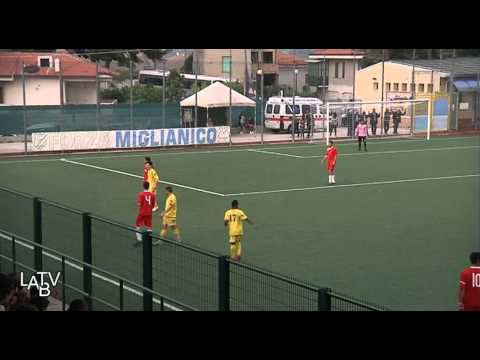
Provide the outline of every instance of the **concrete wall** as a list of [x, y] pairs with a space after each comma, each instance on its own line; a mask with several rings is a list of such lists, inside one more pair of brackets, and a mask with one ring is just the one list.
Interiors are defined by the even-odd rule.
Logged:
[[[226, 56], [230, 56], [230, 49], [198, 49], [194, 51], [194, 66], [198, 58], [199, 74], [211, 76], [223, 77], [228, 79], [230, 74], [222, 72], [222, 57]], [[245, 56], [244, 49], [232, 49], [232, 80], [234, 81], [238, 80], [243, 84], [245, 80]], [[251, 64], [251, 50], [246, 48], [247, 66], [248, 73], [251, 74], [252, 69]]]
[[[285, 85], [289, 86], [293, 88], [294, 84], [294, 71], [293, 66], [279, 66], [279, 75], [278, 82], [279, 86]], [[297, 67], [298, 71], [297, 80], [297, 88], [299, 92], [306, 84], [306, 76], [308, 73], [308, 66], [300, 66], [302, 67]]]
[[[329, 75], [328, 93], [327, 97], [334, 100], [338, 99], [347, 100], [351, 99], [353, 96], [353, 83], [354, 73], [355, 69], [358, 69], [358, 60], [356, 61], [356, 65], [354, 70], [354, 64], [353, 60], [345, 59], [341, 59], [337, 60], [333, 59], [328, 60], [328, 77]], [[335, 63], [339, 63], [339, 78], [335, 78]], [[341, 79], [342, 73], [342, 62], [346, 63], [345, 64], [345, 77]]]
[[80, 82], [72, 81], [65, 81], [65, 87], [66, 91], [65, 96], [66, 100], [66, 104], [96, 104], [96, 84], [94, 81], [88, 82], [84, 81]]
[[[26, 78], [25, 84], [26, 86], [26, 105], [60, 105], [60, 79], [36, 78]], [[64, 83], [63, 95], [64, 93], [64, 104], [96, 104], [96, 85], [95, 81], [70, 81], [66, 80]], [[4, 105], [20, 106], [23, 105], [23, 97], [22, 82], [21, 78], [17, 78], [11, 82], [2, 82], [3, 94]]]
[[[378, 63], [357, 71], [355, 82], [355, 98], [364, 101], [380, 101], [382, 97], [381, 89], [382, 87], [382, 64]], [[387, 100], [387, 97], [392, 97], [403, 94], [408, 97], [411, 92], [412, 72], [412, 67], [407, 65], [385, 62], [384, 71], [384, 100]], [[416, 70], [415, 75], [416, 93], [420, 95], [429, 93], [428, 85], [433, 83], [433, 92], [438, 92], [442, 91], [441, 87], [440, 76], [438, 72]], [[420, 83], [425, 87], [423, 92], [420, 91]], [[378, 83], [378, 89], [374, 89], [374, 83]], [[395, 84], [398, 84], [398, 90], [395, 90]], [[404, 84], [406, 84], [406, 92], [404, 92]], [[390, 84], [390, 92], [388, 89], [388, 84]]]
[[[60, 105], [60, 90], [59, 79], [31, 78], [26, 78], [26, 105]], [[21, 78], [17, 78], [11, 82], [3, 82], [4, 104], [7, 105], [23, 105], [23, 97], [22, 82]]]

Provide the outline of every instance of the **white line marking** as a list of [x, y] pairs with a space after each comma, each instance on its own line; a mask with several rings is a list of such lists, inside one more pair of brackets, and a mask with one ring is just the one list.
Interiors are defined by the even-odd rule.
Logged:
[[[109, 152], [118, 155], [104, 156], [72, 157], [71, 160], [107, 159], [138, 157], [143, 157], [148, 155], [152, 157], [167, 155], [169, 156], [176, 155], [188, 155], [220, 153], [243, 152], [250, 150], [248, 149], [211, 150], [203, 151], [195, 151], [195, 150], [180, 152], [165, 150], [161, 150], [162, 153], [154, 152], [159, 149], [152, 149], [151, 151], [147, 150], [135, 150], [135, 152], [142, 152], [142, 154], [124, 154], [120, 152]], [[258, 150], [271, 150], [294, 149], [309, 148], [317, 146], [321, 146], [322, 148], [326, 145], [319, 140], [317, 143], [305, 145], [289, 145], [266, 147], [259, 148]], [[0, 165], [4, 164], [31, 163], [40, 162], [50, 162], [59, 161], [58, 157], [51, 159], [36, 159], [5, 161], [0, 161]], [[426, 139], [410, 139], [408, 140], [385, 141], [379, 140], [370, 140], [370, 143], [380, 144], [397, 143], [422, 142], [428, 143]], [[479, 138], [476, 136], [469, 136], [465, 137], [459, 137], [437, 138], [431, 139], [434, 141], [459, 140], [464, 139], [474, 139]], [[355, 141], [354, 139], [343, 142], [337, 141], [336, 146], [351, 146]], [[237, 146], [258, 146], [254, 144], [243, 145], [238, 144]], [[25, 157], [25, 155], [17, 155], [11, 157]], [[41, 155], [28, 155], [31, 156], [43, 156]]]
[[[112, 284], [119, 287], [120, 283], [110, 279], [96, 273], [92, 270], [92, 276], [104, 281]], [[143, 296], [143, 293], [128, 286], [124, 284], [124, 289], [129, 292], [139, 296]], [[74, 268], [83, 272], [83, 267], [80, 266], [65, 259], [65, 264], [70, 266], [70, 267]], [[55, 260], [61, 262], [61, 258], [55, 255], [49, 253], [43, 250], [43, 255]], [[34, 247], [19, 240], [16, 240], [15, 243], [23, 246], [31, 250], [35, 249]], [[175, 306], [168, 304], [164, 302], [164, 306], [169, 308], [175, 311], [183, 311], [183, 310]], [[7, 240], [12, 241], [12, 239], [4, 234], [0, 234], [0, 238], [1, 237]], [[158, 299], [153, 297], [153, 302], [159, 304], [162, 302]]]
[[309, 190], [332, 189], [342, 188], [349, 187], [355, 187], [375, 185], [394, 184], [398, 183], [415, 182], [424, 181], [441, 180], [445, 180], [461, 178], [474, 177], [480, 177], [480, 174], [468, 174], [466, 175], [440, 177], [421, 178], [415, 179], [408, 179], [388, 181], [370, 182], [365, 183], [345, 184], [311, 187], [299, 188], [295, 188], [276, 190], [272, 190], [252, 192], [225, 194], [225, 196], [235, 196], [256, 195], [277, 193], [286, 192], [302, 191]]
[[298, 158], [303, 158], [303, 156], [294, 155], [282, 153], [268, 151], [256, 149], [250, 149], [247, 151], [252, 152], [261, 153], [265, 154], [269, 154], [273, 155], [289, 157]]
[[[377, 152], [358, 152], [354, 153], [338, 154], [338, 156], [354, 156], [359, 155], [388, 154], [407, 153], [414, 152], [435, 151], [456, 150], [471, 149], [480, 148], [480, 146], [460, 146], [459, 147], [455, 147], [433, 148], [420, 149], [400, 150], [385, 151]], [[310, 156], [299, 156], [302, 158], [320, 158], [325, 156], [323, 155], [314, 155]]]
[[[121, 171], [93, 165], [79, 162], [66, 159], [60, 159], [60, 161], [77, 165], [93, 168], [99, 170], [115, 173], [131, 177], [143, 179], [143, 177], [138, 175], [133, 174]], [[178, 187], [209, 194], [222, 197], [226, 195], [223, 194], [198, 188], [188, 186], [176, 183], [164, 181], [158, 181], [160, 182], [169, 185], [177, 186]]]

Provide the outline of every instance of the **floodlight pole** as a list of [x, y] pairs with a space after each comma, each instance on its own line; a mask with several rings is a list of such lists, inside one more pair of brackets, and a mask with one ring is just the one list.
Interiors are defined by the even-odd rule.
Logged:
[[162, 93], [162, 111], [163, 129], [167, 128], [166, 127], [166, 118], [165, 109], [166, 103], [165, 105], [166, 91], [166, 75], [165, 71], [166, 63], [164, 59], [163, 64], [163, 74]]
[[27, 126], [26, 105], [26, 99], [25, 78], [25, 64], [26, 63], [22, 62], [22, 81], [23, 101], [23, 112], [24, 132], [24, 153], [27, 154]]
[[297, 83], [297, 75], [298, 71], [295, 66], [295, 63], [294, 65], [294, 78], [293, 97], [293, 120], [291, 126], [292, 142], [295, 143], [295, 129], [296, 123], [295, 104], [296, 93]]
[[[416, 88], [415, 81], [415, 63], [416, 53], [416, 49], [413, 49], [412, 56], [412, 77], [411, 96], [411, 100], [415, 100], [415, 92]], [[410, 131], [411, 135], [413, 135], [414, 117], [414, 107], [412, 102], [411, 109], [411, 114], [410, 119], [411, 117]]]
[[[233, 68], [232, 63], [233, 63], [232, 58], [232, 49], [230, 49], [229, 52], [229, 124], [230, 128], [229, 135], [229, 146], [233, 145], [232, 144], [232, 139], [231, 132], [233, 124], [232, 119], [232, 66]], [[207, 120], [208, 122], [208, 117]]]
[[382, 100], [381, 111], [380, 116], [382, 121], [381, 122], [381, 133], [383, 136], [384, 132], [384, 120], [385, 122], [384, 115], [384, 103], [383, 105], [384, 97], [384, 82], [385, 54], [385, 49], [382, 49], [382, 70], [381, 89], [381, 102]]

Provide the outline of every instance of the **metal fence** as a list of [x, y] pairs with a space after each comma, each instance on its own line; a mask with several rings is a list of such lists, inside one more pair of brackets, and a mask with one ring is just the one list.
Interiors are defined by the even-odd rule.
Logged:
[[[37, 271], [61, 272], [62, 298], [64, 302], [83, 296], [90, 300], [92, 308], [98, 310], [156, 310], [287, 311], [377, 311], [386, 309], [336, 292], [326, 287], [321, 287], [237, 261], [231, 261], [228, 257], [143, 232], [143, 242], [137, 243], [135, 228], [26, 194], [0, 187], [0, 201], [6, 211], [0, 212], [0, 271], [24, 271], [31, 274]], [[151, 245], [158, 242], [158, 246]]]

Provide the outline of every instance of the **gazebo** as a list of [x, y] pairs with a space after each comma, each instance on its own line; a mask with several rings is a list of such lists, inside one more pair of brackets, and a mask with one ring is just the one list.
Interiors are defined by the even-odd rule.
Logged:
[[[222, 111], [225, 110], [231, 106], [236, 108], [243, 107], [256, 107], [255, 101], [245, 96], [230, 88], [221, 82], [216, 82], [199, 91], [196, 95], [194, 94], [180, 102], [181, 108], [194, 108], [196, 103], [198, 108], [205, 109], [206, 113], [205, 123], [207, 124], [209, 117], [209, 110], [217, 115], [217, 120]], [[231, 103], [230, 100], [230, 90], [231, 92]], [[226, 125], [224, 124], [214, 124], [217, 125]], [[224, 118], [228, 120], [228, 116]]]

